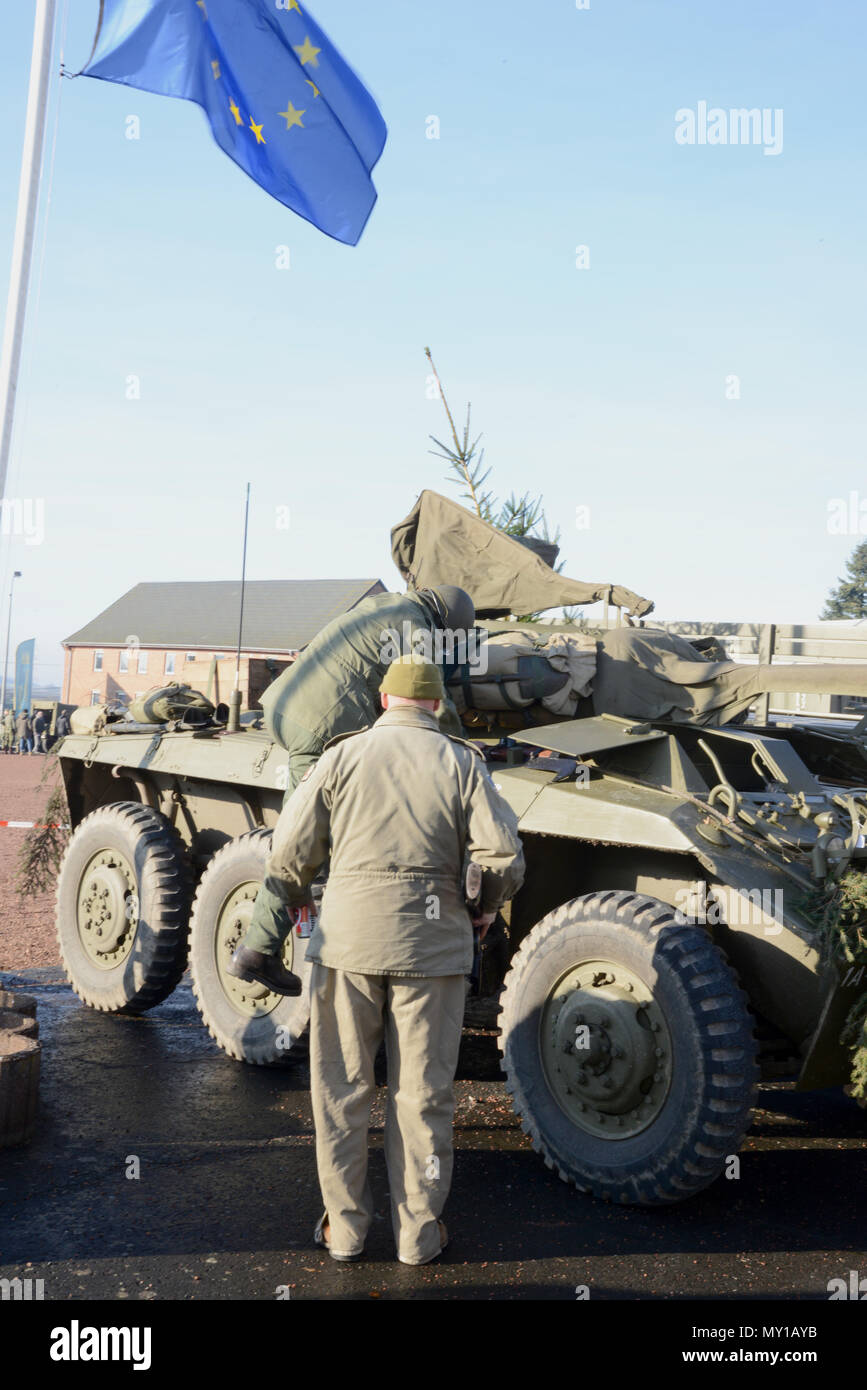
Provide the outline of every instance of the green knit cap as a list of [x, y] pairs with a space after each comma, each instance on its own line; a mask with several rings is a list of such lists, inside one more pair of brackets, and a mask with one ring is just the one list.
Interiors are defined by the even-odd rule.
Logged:
[[408, 654], [397, 658], [390, 664], [380, 686], [380, 692], [408, 698], [440, 700], [444, 700], [444, 690], [441, 673], [437, 666], [427, 661], [419, 654]]

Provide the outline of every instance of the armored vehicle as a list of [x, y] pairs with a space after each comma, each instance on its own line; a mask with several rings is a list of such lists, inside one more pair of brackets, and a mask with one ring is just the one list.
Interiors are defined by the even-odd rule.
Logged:
[[[495, 783], [519, 817], [528, 873], [483, 968], [488, 995], [499, 995], [501, 1065], [522, 1124], [545, 1162], [581, 1190], [614, 1201], [652, 1205], [685, 1199], [714, 1181], [743, 1142], [760, 1074], [793, 1075], [802, 1089], [843, 1085], [850, 1076], [850, 1054], [839, 1038], [847, 1016], [864, 991], [863, 970], [829, 952], [816, 909], [843, 879], [860, 882], [867, 856], [867, 736], [863, 727], [847, 732], [748, 724], [744, 715], [760, 691], [785, 687], [867, 694], [867, 667], [742, 667], [652, 627], [627, 625], [582, 637], [595, 671], [563, 719], [534, 697], [537, 667], [515, 668], [518, 693], [501, 711], [462, 706], [466, 735], [482, 747]], [[58, 878], [57, 907], [61, 952], [72, 987], [89, 1007], [110, 1012], [143, 1012], [167, 997], [188, 965], [201, 1018], [220, 1047], [238, 1060], [265, 1065], [289, 1057], [308, 1025], [308, 997], [283, 998], [228, 974], [229, 957], [245, 933], [286, 785], [286, 755], [253, 715], [236, 730], [205, 711], [180, 705], [160, 724], [110, 719], [65, 738], [59, 753], [73, 831]], [[506, 632], [532, 643], [577, 630], [512, 621], [548, 607], [606, 597], [646, 622], [651, 605], [627, 590], [566, 580], [536, 554], [432, 493], [393, 532], [396, 563], [411, 586], [445, 578], [471, 591], [489, 641]], [[285, 964], [306, 979], [305, 942], [293, 933], [285, 946]]]

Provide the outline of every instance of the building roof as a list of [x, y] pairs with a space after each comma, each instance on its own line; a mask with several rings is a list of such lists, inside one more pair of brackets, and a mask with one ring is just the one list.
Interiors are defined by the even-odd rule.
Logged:
[[[64, 639], [63, 646], [126, 646], [132, 637], [142, 647], [235, 650], [237, 643], [241, 580], [227, 581], [139, 583], [77, 632]], [[368, 596], [386, 591], [379, 579], [246, 581], [242, 650], [286, 652], [302, 649], [326, 624]]]

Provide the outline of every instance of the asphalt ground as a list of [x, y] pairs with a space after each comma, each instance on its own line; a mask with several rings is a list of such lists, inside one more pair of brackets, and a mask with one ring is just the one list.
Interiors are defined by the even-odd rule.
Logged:
[[445, 1215], [452, 1242], [440, 1260], [419, 1269], [395, 1261], [382, 1150], [383, 1087], [377, 1092], [371, 1136], [371, 1174], [377, 1214], [363, 1263], [339, 1266], [312, 1244], [312, 1231], [320, 1213], [306, 1063], [303, 1057], [279, 1069], [253, 1068], [229, 1059], [212, 1043], [198, 1017], [187, 979], [166, 1002], [142, 1017], [106, 1016], [82, 1007], [56, 968], [0, 974], [0, 986], [35, 993], [43, 1048], [40, 1115], [36, 1137], [28, 1147], [0, 1152], [0, 1278], [43, 1279], [45, 1300], [568, 1300], [829, 1300], [829, 1280], [867, 1274], [864, 1184], [867, 1114], [839, 1090], [798, 1095], [787, 1082], [762, 1087], [755, 1122], [740, 1157], [740, 1174], [675, 1207], [654, 1210], [616, 1207], [582, 1196], [546, 1169], [519, 1127], [501, 1080], [495, 1034], [490, 1028], [465, 1032], [456, 1085], [456, 1174]]

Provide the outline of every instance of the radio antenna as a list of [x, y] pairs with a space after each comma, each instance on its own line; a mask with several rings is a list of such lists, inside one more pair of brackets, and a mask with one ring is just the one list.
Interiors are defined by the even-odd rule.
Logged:
[[227, 732], [236, 732], [240, 730], [240, 711], [241, 705], [240, 672], [244, 612], [248, 531], [250, 495], [250, 484], [248, 481], [246, 488], [240, 600], [238, 635], [236, 658], [235, 683], [230, 699]]

